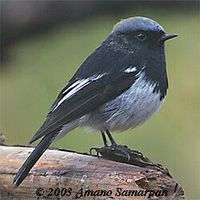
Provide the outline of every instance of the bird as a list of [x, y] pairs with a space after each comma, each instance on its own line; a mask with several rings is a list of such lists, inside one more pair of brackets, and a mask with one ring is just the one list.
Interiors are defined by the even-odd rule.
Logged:
[[112, 135], [114, 131], [124, 131], [142, 124], [148, 119], [160, 108], [164, 101], [167, 93], [168, 85], [164, 47], [165, 41], [176, 37], [178, 35], [166, 33], [161, 25], [148, 17], [137, 16], [120, 20], [113, 28], [109, 35], [93, 53], [81, 64], [79, 68], [61, 91], [47, 114], [45, 121], [29, 142], [31, 144], [37, 140], [41, 139], [39, 143], [28, 157], [19, 170], [14, 178], [13, 183], [16, 187], [20, 185], [34, 165], [53, 141], [62, 137], [77, 127], [85, 127], [101, 133], [105, 147], [108, 145], [107, 136], [110, 141], [112, 147], [124, 150], [121, 146], [116, 143]]

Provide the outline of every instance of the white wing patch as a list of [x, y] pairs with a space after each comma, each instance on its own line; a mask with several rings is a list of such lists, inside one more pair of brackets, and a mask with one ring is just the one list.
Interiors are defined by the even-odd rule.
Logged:
[[75, 85], [72, 90], [67, 93], [66, 94], [59, 102], [58, 104], [60, 104], [65, 100], [81, 89], [87, 85], [89, 84], [89, 79], [84, 79], [80, 81], [76, 81], [79, 83], [75, 84]]
[[76, 86], [80, 83], [81, 83], [82, 80], [77, 80], [79, 81], [74, 82], [72, 85], [62, 92], [63, 94], [66, 93]]
[[61, 100], [60, 98], [60, 100], [57, 104], [53, 109], [52, 111], [56, 110], [63, 102], [71, 97], [79, 91], [86, 86], [91, 82], [99, 79], [105, 75], [106, 74], [100, 74], [100, 75], [89, 77], [85, 79], [78, 80], [75, 82], [68, 88], [64, 91], [63, 92], [64, 95], [66, 92], [66, 96], [65, 94]]
[[129, 67], [123, 72], [128, 73], [134, 72], [138, 69], [136, 67], [131, 66]]

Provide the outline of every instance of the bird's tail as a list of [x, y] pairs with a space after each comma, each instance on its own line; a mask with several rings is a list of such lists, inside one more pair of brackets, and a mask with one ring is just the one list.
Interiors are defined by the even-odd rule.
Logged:
[[38, 160], [42, 155], [47, 148], [48, 148], [55, 138], [57, 136], [58, 132], [53, 132], [51, 133], [50, 133], [45, 136], [44, 137], [36, 147], [27, 159], [23, 164], [16, 175], [13, 181], [13, 183], [16, 187], [20, 185], [21, 183], [25, 178], [26, 177], [33, 166]]

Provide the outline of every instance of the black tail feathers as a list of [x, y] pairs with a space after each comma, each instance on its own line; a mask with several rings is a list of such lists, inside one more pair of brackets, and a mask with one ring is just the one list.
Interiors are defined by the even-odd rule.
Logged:
[[25, 178], [26, 177], [33, 166], [38, 160], [42, 155], [44, 152], [50, 145], [53, 141], [57, 134], [57, 133], [53, 132], [51, 133], [47, 134], [40, 142], [35, 148], [28, 158], [27, 159], [23, 164], [16, 175], [13, 181], [13, 183], [16, 187], [20, 185], [21, 183]]

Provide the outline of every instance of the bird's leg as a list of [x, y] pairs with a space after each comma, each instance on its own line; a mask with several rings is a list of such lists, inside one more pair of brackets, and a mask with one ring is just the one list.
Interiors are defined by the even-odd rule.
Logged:
[[120, 153], [124, 154], [127, 158], [129, 162], [130, 158], [130, 152], [127, 146], [119, 145], [117, 144], [111, 134], [107, 129], [106, 132], [106, 133], [111, 143], [111, 146], [110, 146], [113, 150], [113, 154], [115, 154], [119, 156]]
[[105, 133], [102, 131], [101, 130], [101, 134], [103, 139], [104, 145], [105, 147], [109, 145], [108, 144]]
[[[104, 133], [104, 131], [101, 131], [102, 136], [104, 144], [104, 147], [100, 148], [92, 148], [90, 149], [90, 153], [91, 155], [93, 150], [96, 151], [98, 158], [100, 154], [104, 157], [107, 158], [117, 159], [121, 160], [125, 160], [129, 161], [130, 159], [130, 151], [127, 146], [119, 145], [116, 143], [111, 134], [107, 129]], [[110, 141], [111, 145], [109, 147], [108, 144], [107, 139], [105, 133], [106, 133]]]
[[114, 139], [111, 134], [107, 129], [106, 132], [106, 133], [111, 143], [111, 146], [117, 146], [117, 144], [114, 140]]

